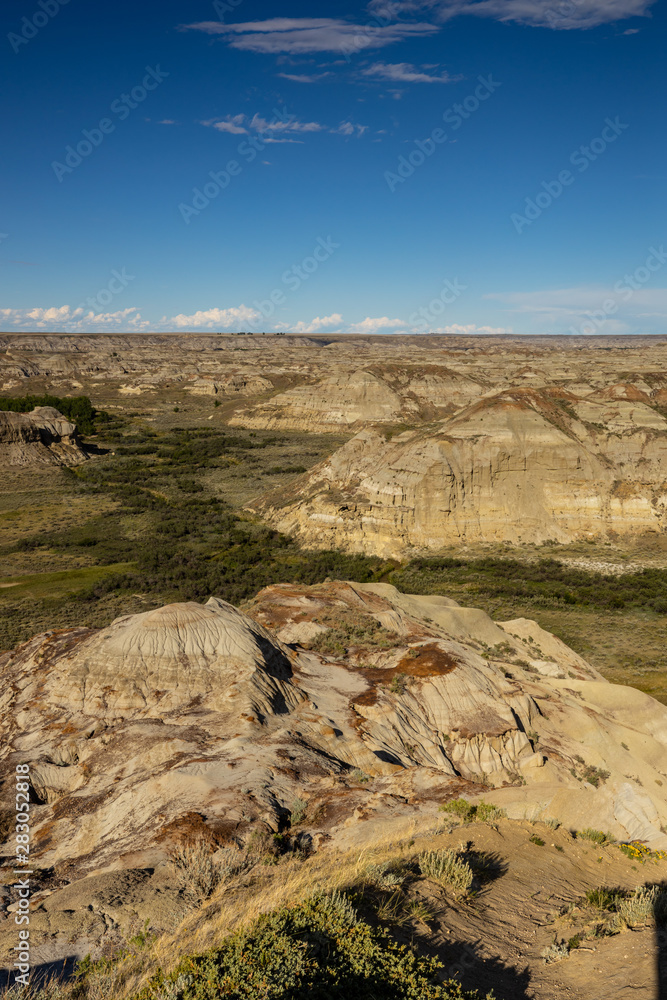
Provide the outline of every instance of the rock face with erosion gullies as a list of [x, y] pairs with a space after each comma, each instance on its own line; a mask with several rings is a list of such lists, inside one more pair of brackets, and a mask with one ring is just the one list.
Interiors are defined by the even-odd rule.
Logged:
[[252, 506], [277, 526], [310, 545], [394, 557], [414, 551], [436, 549], [457, 542], [568, 542], [575, 539], [663, 530], [667, 500], [667, 421], [657, 409], [625, 393], [598, 392], [581, 397], [560, 390], [514, 389], [483, 398], [449, 418], [392, 437], [375, 428], [365, 428], [323, 463], [282, 490], [260, 498]]
[[9, 411], [0, 411], [0, 466], [63, 465], [75, 465], [88, 457], [78, 436], [77, 427], [52, 406], [35, 407], [30, 413], [17, 413]]
[[349, 373], [341, 371], [320, 380], [296, 386], [252, 407], [238, 409], [230, 422], [234, 425], [253, 428], [322, 431], [337, 431], [348, 428], [355, 429], [370, 424], [394, 424], [409, 420], [419, 420], [450, 412], [479, 396], [484, 390], [484, 386], [472, 379], [447, 369], [427, 366], [411, 369], [404, 366], [386, 365], [376, 370], [360, 368]]
[[[244, 837], [258, 822], [278, 831], [295, 797], [306, 797], [318, 806], [312, 836], [350, 846], [372, 835], [373, 823], [403, 820], [414, 808], [435, 810], [451, 788], [483, 791], [512, 815], [533, 807], [574, 827], [594, 823], [620, 837], [640, 837], [652, 844], [667, 845], [661, 826], [667, 822], [667, 709], [640, 692], [611, 685], [570, 648], [529, 620], [495, 623], [487, 615], [446, 598], [404, 595], [390, 585], [337, 583], [314, 586], [279, 585], [266, 588], [241, 612], [215, 597], [204, 604], [178, 604], [119, 619], [102, 630], [74, 629], [42, 634], [1, 657], [3, 776], [27, 760], [36, 799], [33, 820], [34, 852], [44, 867], [77, 859], [82, 873], [160, 858], [183, 817], [195, 812], [227, 836]], [[367, 786], [349, 781], [353, 772], [368, 776]]]

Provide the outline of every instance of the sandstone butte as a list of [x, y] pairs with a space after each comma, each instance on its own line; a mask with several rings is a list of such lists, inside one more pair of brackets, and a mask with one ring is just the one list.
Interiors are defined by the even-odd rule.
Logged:
[[[42, 634], [1, 657], [2, 780], [12, 775], [17, 762], [31, 762], [33, 864], [65, 877], [35, 895], [31, 926], [35, 962], [85, 954], [104, 927], [95, 893], [107, 893], [104, 913], [135, 907], [132, 886], [159, 869], [175, 839], [196, 822], [228, 844], [245, 844], [254, 830], [278, 831], [297, 798], [307, 803], [307, 838], [314, 851], [364, 849], [416, 818], [437, 820], [439, 805], [457, 795], [494, 803], [516, 819], [554, 818], [573, 831], [594, 825], [621, 840], [640, 839], [652, 848], [667, 848], [667, 708], [635, 689], [612, 685], [562, 642], [530, 620], [495, 622], [480, 610], [461, 607], [449, 598], [403, 595], [390, 585], [335, 582], [313, 586], [278, 585], [265, 588], [242, 612], [221, 600], [176, 604], [119, 619], [100, 631], [80, 628]], [[156, 874], [154, 908], [176, 905]], [[9, 946], [14, 924], [0, 923], [0, 944]]]
[[56, 465], [74, 465], [86, 460], [88, 456], [79, 438], [76, 426], [65, 418], [57, 409], [47, 406], [38, 406], [29, 413], [17, 413], [9, 411], [0, 411], [0, 468], [11, 466]]
[[460, 542], [565, 543], [581, 538], [616, 537], [664, 529], [667, 500], [667, 421], [658, 410], [624, 386], [581, 396], [559, 389], [514, 388], [483, 397], [451, 416], [391, 435], [378, 426], [361, 429], [328, 459], [280, 490], [258, 498], [250, 507], [281, 530], [296, 536], [307, 545], [401, 558], [417, 551], [432, 550]]

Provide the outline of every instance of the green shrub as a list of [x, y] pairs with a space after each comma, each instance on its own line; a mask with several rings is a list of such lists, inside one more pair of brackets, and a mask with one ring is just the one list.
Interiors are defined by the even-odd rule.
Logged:
[[465, 821], [470, 821], [474, 815], [475, 811], [475, 806], [463, 798], [456, 798], [440, 806], [440, 811], [450, 813]]
[[458, 852], [450, 847], [441, 850], [422, 853], [418, 859], [419, 868], [422, 875], [444, 886], [465, 894], [470, 890], [473, 880], [473, 872], [470, 866]]
[[541, 955], [545, 964], [549, 964], [566, 959], [569, 955], [569, 950], [568, 945], [564, 942], [555, 942], [548, 947], [542, 950]]
[[586, 900], [589, 905], [601, 910], [614, 910], [621, 896], [620, 892], [600, 887], [587, 891], [586, 896]]
[[603, 845], [613, 842], [613, 837], [609, 834], [607, 834], [602, 831], [591, 828], [585, 828], [576, 832], [577, 839], [586, 840], [599, 845]]
[[631, 927], [640, 924], [645, 924], [653, 920], [659, 923], [663, 923], [667, 917], [667, 892], [657, 886], [638, 886], [632, 894], [619, 901], [616, 908], [621, 918]]
[[372, 864], [365, 869], [364, 876], [369, 883], [383, 889], [394, 889], [402, 887], [406, 880], [407, 874], [403, 866], [399, 864], [386, 862], [388, 863]]
[[506, 811], [490, 803], [488, 803], [482, 800], [476, 805], [474, 817], [477, 822], [492, 822], [501, 818], [506, 817]]
[[186, 958], [169, 977], [158, 974], [137, 1000], [215, 1000], [226, 997], [232, 1000], [366, 1000], [373, 997], [389, 1000], [472, 1000], [479, 994], [464, 991], [455, 980], [440, 984], [436, 975], [442, 966], [435, 960], [418, 956], [406, 946], [395, 943], [386, 932], [371, 927], [360, 919], [345, 896], [336, 894], [317, 898], [259, 917], [249, 928], [233, 934], [220, 947], [205, 954]]
[[304, 820], [306, 816], [308, 803], [304, 800], [297, 797], [294, 800], [291, 806], [290, 813], [290, 825], [294, 825], [298, 824]]
[[440, 807], [440, 811], [452, 814], [466, 822], [492, 822], [498, 819], [506, 816], [506, 811], [482, 800], [478, 804], [473, 804], [462, 798], [451, 800]]

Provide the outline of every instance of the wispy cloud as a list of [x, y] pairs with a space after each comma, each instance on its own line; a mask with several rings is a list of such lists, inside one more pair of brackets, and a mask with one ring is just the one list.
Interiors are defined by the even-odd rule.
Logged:
[[386, 18], [398, 18], [410, 13], [420, 17], [425, 13], [441, 22], [466, 14], [535, 27], [551, 28], [557, 30], [587, 29], [635, 16], [650, 16], [650, 9], [657, 0], [574, 0], [566, 3], [559, 0], [371, 0], [368, 10]]
[[664, 333], [664, 319], [667, 314], [667, 288], [641, 287], [642, 268], [625, 276], [610, 286], [594, 285], [528, 292], [513, 292], [484, 296], [506, 304], [508, 311], [530, 322], [530, 332], [543, 333], [567, 333], [572, 326], [577, 331], [611, 334], [654, 333]]
[[302, 140], [284, 137], [296, 134], [303, 134], [323, 132], [346, 135], [363, 135], [368, 126], [346, 121], [333, 128], [317, 122], [303, 122], [291, 117], [277, 117], [270, 121], [258, 114], [251, 118], [242, 113], [220, 119], [203, 120], [201, 124], [222, 132], [240, 135], [251, 134], [262, 135], [262, 143], [277, 143], [298, 142]]
[[224, 24], [216, 21], [199, 22], [181, 26], [183, 30], [193, 30], [224, 37], [232, 48], [262, 53], [276, 54], [280, 53], [301, 54], [318, 52], [357, 53], [363, 50], [381, 48], [409, 38], [428, 35], [438, 31], [437, 26], [427, 23], [398, 23], [383, 25], [358, 25], [342, 19], [330, 18], [273, 18], [263, 21]]
[[136, 306], [110, 313], [96, 313], [92, 310], [86, 310], [82, 307], [73, 308], [68, 305], [61, 306], [39, 307], [24, 309], [0, 309], [0, 317], [4, 326], [20, 329], [74, 332], [101, 331], [146, 330], [150, 325], [148, 321], [143, 320]]
[[331, 134], [339, 134], [347, 136], [356, 135], [361, 136], [367, 131], [368, 126], [353, 123], [349, 121], [342, 121], [337, 127], [330, 129]]
[[202, 121], [201, 125], [212, 127], [221, 132], [232, 134], [248, 134], [248, 131], [244, 124], [246, 120], [246, 116], [242, 114], [232, 116], [227, 116], [222, 119], [211, 119]]
[[412, 63], [396, 63], [392, 64], [377, 62], [362, 71], [363, 75], [393, 82], [418, 83], [448, 83], [457, 81], [461, 77], [452, 77], [445, 70], [436, 76], [418, 69]]
[[296, 74], [282, 73], [276, 74], [280, 77], [294, 82], [306, 84], [312, 84], [332, 75], [329, 71], [313, 74]]

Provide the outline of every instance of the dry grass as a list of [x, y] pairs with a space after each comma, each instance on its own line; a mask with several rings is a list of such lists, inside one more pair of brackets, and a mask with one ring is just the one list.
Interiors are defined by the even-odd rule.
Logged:
[[217, 945], [232, 932], [248, 925], [260, 915], [284, 907], [286, 899], [293, 903], [302, 902], [317, 893], [335, 893], [366, 882], [368, 870], [374, 866], [390, 869], [396, 865], [398, 856], [407, 862], [419, 854], [419, 843], [433, 845], [434, 828], [423, 823], [417, 834], [415, 821], [411, 821], [384, 841], [375, 843], [372, 848], [342, 852], [321, 852], [304, 860], [289, 856], [282, 858], [277, 865], [265, 866], [260, 863], [219, 885], [201, 907], [190, 912], [177, 928], [149, 943], [141, 953], [141, 964], [134, 954], [122, 959], [116, 971], [117, 985], [114, 992], [106, 995], [117, 1000], [127, 1000], [161, 968], [167, 973], [174, 970], [183, 955], [201, 953]]

